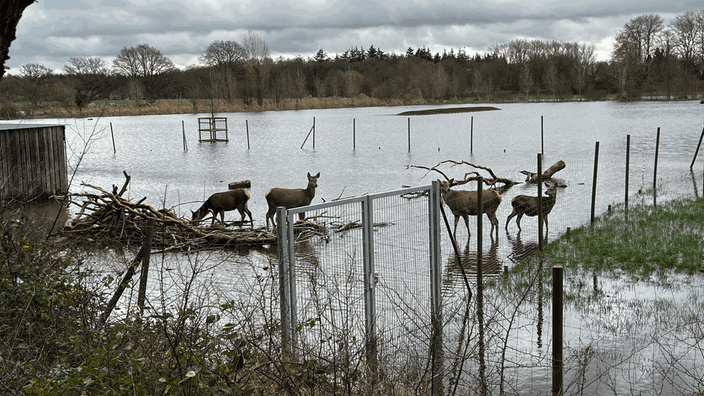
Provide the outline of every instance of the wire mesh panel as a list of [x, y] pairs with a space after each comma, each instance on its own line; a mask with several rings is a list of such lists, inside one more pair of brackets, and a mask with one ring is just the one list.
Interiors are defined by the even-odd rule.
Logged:
[[[439, 307], [439, 297], [434, 301], [431, 281], [434, 273], [439, 274], [440, 270], [432, 265], [439, 263], [438, 238], [433, 239], [433, 231], [437, 236], [437, 212], [432, 217], [432, 201], [431, 186], [426, 186], [288, 210], [286, 235], [279, 234], [283, 240], [290, 240], [288, 254], [293, 265], [289, 270], [295, 272], [295, 287], [291, 296], [297, 352], [306, 357], [333, 361], [341, 377], [350, 382], [361, 368], [388, 377], [398, 377], [398, 383], [406, 382], [415, 388], [421, 379], [407, 377], [409, 367], [419, 367], [414, 372], [422, 372], [421, 367], [427, 367], [433, 336], [432, 307]], [[367, 367], [354, 367], [364, 354]], [[306, 214], [307, 222], [295, 222], [301, 212]]]

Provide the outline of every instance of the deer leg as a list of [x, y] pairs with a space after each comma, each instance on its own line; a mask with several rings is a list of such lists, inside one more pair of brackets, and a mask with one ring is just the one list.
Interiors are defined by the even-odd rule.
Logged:
[[545, 234], [547, 237], [548, 231], [548, 220], [547, 216], [548, 215], [544, 216], [543, 220], [545, 225]]
[[455, 215], [454, 227], [453, 234], [453, 238], [456, 238], [456, 233], [457, 225], [459, 220], [459, 216], [457, 215]]
[[515, 209], [514, 209], [510, 215], [508, 217], [506, 221], [505, 230], [508, 231], [508, 226], [511, 219], [516, 216], [517, 213]]
[[519, 231], [521, 231], [522, 230], [520, 224], [521, 219], [523, 215], [522, 213], [517, 215], [516, 223], [518, 227]]
[[469, 227], [468, 215], [466, 214], [465, 214], [462, 216], [466, 226], [468, 233], [468, 239], [471, 234]]
[[271, 218], [272, 227], [276, 227], [276, 225], [274, 219], [275, 208], [270, 206], [268, 211], [266, 215], [266, 230], [269, 231], [269, 222]]
[[496, 235], [498, 240], [498, 222], [499, 224], [495, 211], [491, 211], [493, 212], [487, 212], [487, 215], [491, 223], [491, 232], [493, 236], [493, 233], [495, 227], [496, 229]]
[[222, 210], [219, 212], [220, 216], [220, 221], [223, 226], [224, 227], [225, 227], [224, 216], [224, 212], [226, 211]]
[[[250, 224], [253, 229], [253, 221], [251, 212], [245, 204], [244, 210], [245, 212], [248, 216], [250, 220]], [[244, 214], [242, 217], [244, 222]]]

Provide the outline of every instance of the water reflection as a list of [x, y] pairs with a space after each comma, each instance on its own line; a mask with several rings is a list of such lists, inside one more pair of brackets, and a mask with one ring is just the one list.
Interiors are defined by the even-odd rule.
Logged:
[[[521, 231], [516, 233], [515, 237], [512, 237], [510, 233], [507, 232], [506, 235], [508, 241], [511, 246], [511, 253], [509, 253], [508, 257], [512, 262], [517, 263], [523, 260], [532, 256], [537, 252], [538, 252], [539, 246], [537, 242], [524, 243], [521, 236]], [[544, 243], [546, 244], [549, 242], [545, 238]]]
[[[475, 250], [470, 250], [470, 242], [469, 239], [463, 249], [459, 252], [459, 263], [454, 251], [447, 257], [447, 273], [445, 282], [447, 287], [455, 280], [461, 280], [463, 275], [460, 266], [460, 262], [466, 274], [477, 275], [477, 269], [478, 252]], [[498, 239], [492, 238], [490, 248], [486, 251], [482, 251], [482, 272], [484, 276], [499, 275], [502, 273], [502, 260], [499, 259], [498, 252]]]

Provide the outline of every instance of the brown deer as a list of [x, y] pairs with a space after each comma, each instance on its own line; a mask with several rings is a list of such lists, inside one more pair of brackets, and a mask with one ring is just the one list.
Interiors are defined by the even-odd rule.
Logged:
[[[471, 235], [468, 218], [469, 215], [478, 216], [478, 206], [477, 191], [454, 191], [449, 188], [454, 184], [454, 179], [447, 181], [440, 181], [440, 189], [443, 200], [455, 216], [453, 236], [456, 236], [457, 225], [460, 217], [462, 217], [466, 225], [470, 237]], [[498, 240], [498, 220], [496, 216], [497, 209], [502, 199], [501, 194], [494, 190], [484, 190], [482, 193], [482, 213], [486, 214], [492, 224], [491, 231], [493, 233], [496, 227], [496, 235]]]
[[[266, 192], [265, 196], [268, 206], [268, 211], [266, 215], [266, 224], [267, 232], [269, 229], [269, 221], [271, 218], [272, 227], [276, 226], [274, 219], [275, 212], [277, 207], [281, 206], [289, 209], [309, 205], [314, 197], [318, 179], [321, 173], [312, 176], [307, 172], [308, 184], [306, 189], [295, 189], [273, 188]], [[301, 221], [304, 217], [304, 212], [298, 214]]]
[[[520, 222], [523, 215], [533, 217], [538, 215], [538, 196], [517, 195], [511, 200], [511, 204], [514, 209], [507, 219], [505, 228], [508, 233], [508, 229], [509, 221], [517, 215], [516, 222], [520, 232], [521, 229]], [[548, 214], [550, 213], [556, 202], [556, 196], [557, 190], [555, 185], [548, 185], [546, 182], [547, 189], [545, 193], [547, 196], [542, 196], [542, 220], [545, 226], [547, 235], [548, 221]]]
[[253, 228], [253, 222], [251, 213], [247, 206], [247, 202], [250, 197], [249, 193], [241, 189], [228, 190], [230, 191], [216, 193], [210, 196], [198, 210], [192, 213], [192, 221], [196, 222], [201, 220], [211, 211], [213, 215], [211, 226], [214, 224], [218, 214], [220, 214], [220, 221], [224, 227], [224, 212], [237, 209], [241, 216], [241, 223], [244, 223], [245, 213], [249, 216], [250, 223]]

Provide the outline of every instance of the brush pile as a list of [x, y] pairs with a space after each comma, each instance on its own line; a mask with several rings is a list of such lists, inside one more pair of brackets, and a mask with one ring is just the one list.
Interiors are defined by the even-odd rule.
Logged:
[[276, 243], [276, 235], [262, 228], [256, 229], [246, 227], [229, 229], [223, 227], [217, 228], [210, 227], [206, 228], [199, 227], [188, 220], [180, 219], [169, 209], [157, 210], [144, 202], [146, 197], [135, 203], [123, 197], [131, 177], [124, 172], [126, 180], [120, 191], [114, 184], [111, 193], [99, 187], [83, 183], [82, 185], [96, 191], [73, 194], [69, 197], [70, 204], [77, 205], [80, 209], [76, 217], [68, 222], [61, 234], [75, 244], [116, 243], [127, 245], [143, 245], [145, 238], [148, 219], [154, 219], [152, 247], [165, 251], [198, 249], [244, 245], [249, 246], [257, 246]]

